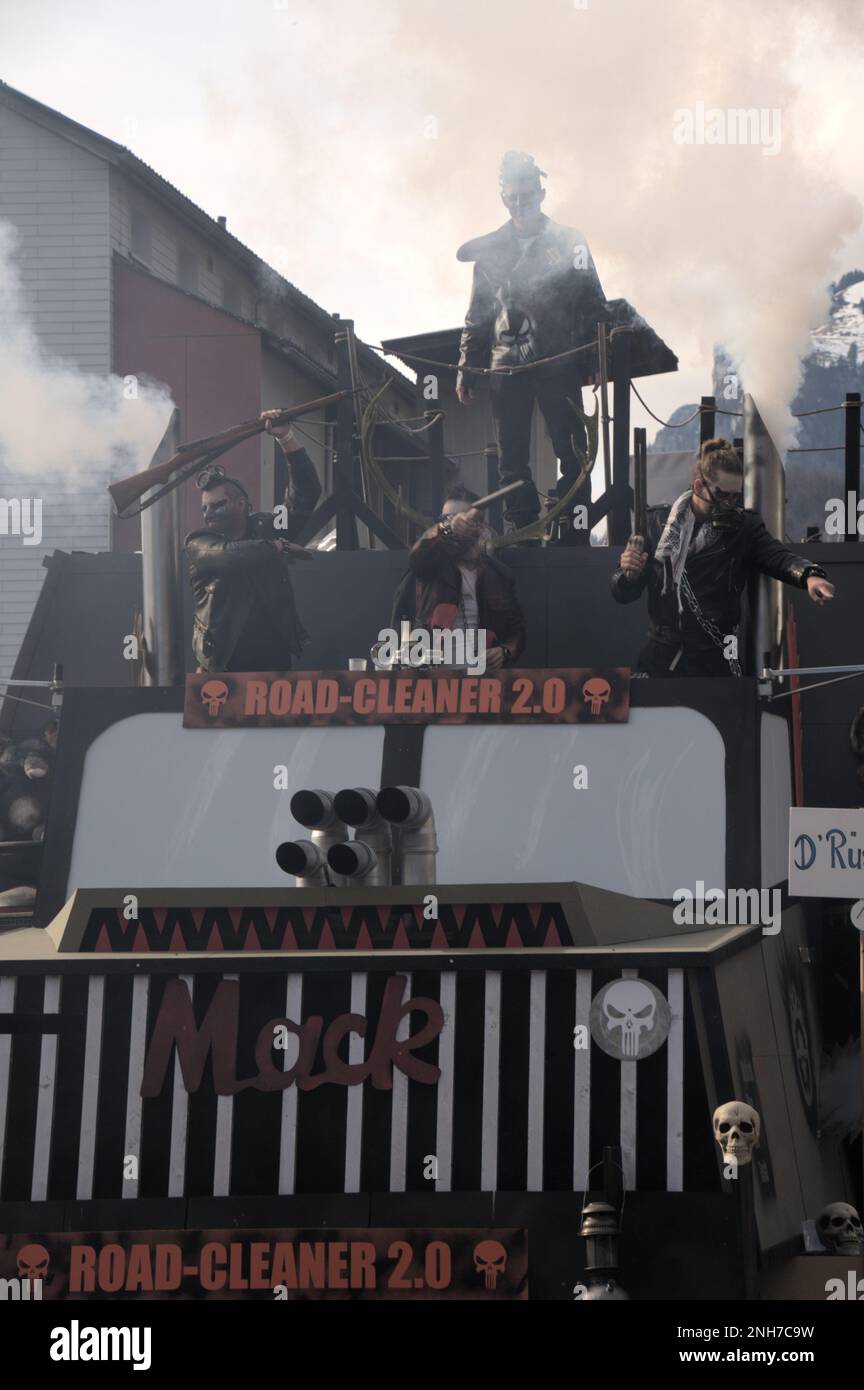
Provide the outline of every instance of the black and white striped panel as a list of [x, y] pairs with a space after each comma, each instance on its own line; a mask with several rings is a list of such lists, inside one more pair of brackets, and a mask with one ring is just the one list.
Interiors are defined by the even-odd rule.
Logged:
[[[230, 1196], [378, 1191], [582, 1191], [606, 1144], [621, 1144], [627, 1188], [684, 1189], [684, 972], [654, 969], [644, 975], [669, 998], [673, 1023], [667, 1044], [643, 1062], [617, 1062], [595, 1047], [574, 1049], [574, 1026], [588, 1021], [592, 996], [621, 971], [446, 969], [411, 970], [404, 997], [429, 996], [440, 1003], [446, 1021], [442, 1034], [415, 1055], [442, 1069], [437, 1087], [418, 1083], [394, 1068], [392, 1090], [328, 1084], [311, 1091], [242, 1091], [234, 1096], [215, 1096], [209, 1061], [199, 1091], [186, 1093], [176, 1053], [160, 1095], [142, 1100], [140, 1092], [145, 1052], [168, 977], [140, 975], [0, 977], [0, 1011], [19, 1025], [0, 1033], [0, 1200]], [[361, 1062], [371, 1046], [388, 972], [274, 972], [221, 976], [240, 980], [238, 1076], [252, 1076], [254, 1042], [265, 1020], [356, 1013], [371, 1019], [367, 1038], [351, 1033], [341, 1049], [348, 1062]], [[221, 978], [214, 974], [184, 975], [199, 1026]], [[287, 1070], [295, 1058], [291, 1050], [273, 1054]]]

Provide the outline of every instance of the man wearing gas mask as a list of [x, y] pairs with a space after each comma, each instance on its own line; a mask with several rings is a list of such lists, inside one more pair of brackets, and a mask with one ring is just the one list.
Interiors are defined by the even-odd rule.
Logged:
[[[490, 380], [492, 408], [498, 437], [501, 485], [524, 479], [529, 485], [508, 499], [506, 517], [513, 530], [529, 524], [539, 516], [540, 505], [530, 468], [531, 423], [535, 400], [542, 411], [562, 472], [553, 494], [564, 497], [580, 473], [581, 461], [577, 452], [588, 447], [583, 423], [568, 402], [568, 396], [581, 410], [581, 390], [590, 365], [590, 353], [575, 354], [558, 361], [545, 361], [594, 340], [598, 321], [609, 321], [609, 313], [594, 263], [581, 232], [554, 223], [541, 209], [545, 194], [540, 181], [545, 175], [530, 155], [513, 150], [504, 155], [500, 171], [501, 196], [511, 220], [495, 231], [465, 243], [456, 254], [460, 261], [474, 261], [472, 294], [462, 336], [456, 391], [461, 405], [471, 404], [477, 379], [471, 368], [494, 369]], [[587, 479], [573, 499], [573, 506], [590, 503], [590, 483]], [[590, 543], [588, 528], [571, 532], [573, 542]]]
[[692, 487], [673, 504], [649, 508], [645, 549], [640, 548], [641, 538], [631, 537], [611, 582], [613, 597], [620, 603], [634, 602], [648, 588], [649, 640], [638, 657], [638, 673], [647, 676], [741, 676], [736, 637], [741, 615], [741, 595], [753, 568], [773, 578], [807, 590], [811, 599], [821, 605], [833, 597], [834, 590], [821, 567], [795, 555], [769, 533], [758, 513], [742, 507], [743, 466], [735, 448], [726, 439], [716, 438], [702, 444], [695, 463]]

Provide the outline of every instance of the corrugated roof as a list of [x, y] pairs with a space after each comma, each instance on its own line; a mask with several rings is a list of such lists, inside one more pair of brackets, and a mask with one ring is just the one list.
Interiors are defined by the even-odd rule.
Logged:
[[[300, 307], [322, 322], [332, 323], [333, 315], [288, 280], [143, 160], [126, 147], [78, 122], [4, 82], [0, 80], [0, 101], [67, 139], [88, 149], [149, 188], [154, 194], [170, 204], [203, 234], [214, 240], [224, 253], [244, 263], [253, 273], [263, 267], [279, 283], [279, 288]], [[357, 350], [381, 363], [381, 357], [357, 337]]]

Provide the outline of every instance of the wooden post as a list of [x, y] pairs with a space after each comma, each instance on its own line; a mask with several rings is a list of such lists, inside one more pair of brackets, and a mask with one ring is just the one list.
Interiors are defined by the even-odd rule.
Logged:
[[630, 387], [631, 339], [628, 331], [620, 331], [615, 334], [612, 358], [613, 376], [613, 409], [614, 421], [612, 481], [613, 494], [612, 507], [609, 517], [609, 544], [626, 544], [630, 531], [629, 485], [630, 465]]
[[[846, 393], [845, 422], [845, 482], [844, 501], [848, 501], [848, 494], [853, 492], [857, 504], [860, 482], [861, 410], [861, 394], [857, 392]], [[843, 537], [846, 542], [858, 542], [857, 525], [854, 532]]]
[[[354, 481], [354, 455], [353, 448], [355, 397], [348, 395], [337, 403], [333, 489], [335, 506], [337, 548], [356, 550], [358, 546], [356, 518], [351, 503]], [[351, 392], [352, 386], [351, 353], [350, 335], [353, 331], [353, 321], [336, 317], [335, 347], [337, 362], [337, 389]]]
[[700, 447], [705, 441], [714, 437], [715, 429], [715, 421], [716, 401], [714, 395], [708, 396], [703, 395], [700, 402], [702, 409], [700, 417]]

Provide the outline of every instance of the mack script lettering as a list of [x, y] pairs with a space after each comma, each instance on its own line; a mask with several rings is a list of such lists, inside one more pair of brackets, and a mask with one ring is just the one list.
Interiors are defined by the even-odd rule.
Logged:
[[[364, 1062], [350, 1064], [339, 1054], [339, 1047], [351, 1032], [365, 1038], [370, 1024], [364, 1015], [348, 1013], [335, 1017], [323, 1033], [324, 1018], [312, 1015], [301, 1024], [286, 1018], [269, 1019], [259, 1031], [254, 1051], [257, 1075], [243, 1079], [238, 1078], [239, 980], [226, 980], [219, 983], [199, 1029], [186, 983], [176, 978], [167, 983], [144, 1063], [141, 1093], [143, 1098], [160, 1095], [175, 1046], [186, 1091], [192, 1093], [200, 1088], [208, 1054], [212, 1054], [213, 1083], [216, 1094], [229, 1096], [250, 1088], [266, 1092], [286, 1089], [296, 1082], [299, 1090], [311, 1091], [325, 1084], [357, 1085], [369, 1078], [376, 1089], [391, 1090], [393, 1065], [411, 1079], [431, 1086], [438, 1083], [441, 1068], [412, 1055], [439, 1035], [444, 1028], [444, 1012], [435, 1000], [420, 997], [403, 1000], [406, 978], [396, 974], [386, 984], [373, 1041]], [[298, 1057], [291, 1068], [282, 1070], [284, 1053], [273, 1055], [277, 1027], [296, 1035], [299, 1041]], [[422, 1028], [404, 1039], [396, 1040], [400, 1021], [414, 1012], [426, 1016]], [[321, 1041], [324, 1071], [312, 1074]]]

